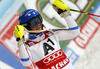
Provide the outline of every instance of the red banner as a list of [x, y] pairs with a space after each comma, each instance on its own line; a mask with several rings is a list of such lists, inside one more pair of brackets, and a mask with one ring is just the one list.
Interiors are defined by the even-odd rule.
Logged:
[[97, 31], [99, 27], [99, 25], [100, 23], [95, 20], [94, 18], [90, 17], [88, 17], [84, 24], [82, 26], [80, 30], [80, 32], [81, 32], [79, 36], [74, 39], [75, 43], [81, 48], [85, 49], [87, 45], [93, 37]]
[[6, 25], [0, 32], [0, 43], [4, 46], [12, 53], [18, 58], [18, 52], [17, 43], [15, 38], [13, 34], [14, 29], [17, 24], [18, 24], [18, 20], [19, 14], [15, 14], [13, 17]]

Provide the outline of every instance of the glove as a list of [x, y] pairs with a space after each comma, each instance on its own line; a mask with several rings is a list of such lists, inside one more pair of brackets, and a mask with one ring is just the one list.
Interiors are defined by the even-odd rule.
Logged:
[[55, 0], [52, 4], [53, 7], [56, 12], [62, 17], [64, 17], [68, 15], [71, 15], [69, 11], [70, 11], [70, 7], [69, 9], [66, 4], [61, 0]]
[[16, 27], [15, 25], [14, 34], [16, 38], [16, 41], [18, 41], [24, 38], [24, 26], [20, 25], [17, 25]]

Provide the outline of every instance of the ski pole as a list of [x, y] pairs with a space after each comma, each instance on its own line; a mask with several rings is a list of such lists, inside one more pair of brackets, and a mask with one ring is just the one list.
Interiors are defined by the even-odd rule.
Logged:
[[88, 15], [99, 17], [100, 17], [100, 15], [93, 14], [86, 12], [75, 10], [70, 8], [70, 12], [71, 11], [82, 13]]

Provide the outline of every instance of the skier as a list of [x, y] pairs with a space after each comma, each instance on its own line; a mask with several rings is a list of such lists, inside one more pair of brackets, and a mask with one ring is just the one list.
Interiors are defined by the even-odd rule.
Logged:
[[[65, 3], [64, 3], [60, 0], [55, 0], [52, 5], [53, 5], [54, 10], [57, 11], [58, 14], [63, 18], [64, 18], [69, 28], [70, 29], [56, 29], [44, 30], [43, 28], [44, 26], [42, 22], [43, 22], [43, 20], [40, 14], [37, 10], [31, 9], [29, 9], [25, 11], [20, 15], [19, 19], [19, 23], [20, 25], [15, 26], [15, 30], [14, 33], [16, 37], [17, 43], [18, 41], [19, 54], [20, 60], [23, 65], [29, 69], [74, 69], [74, 68], [71, 64], [71, 63], [60, 47], [59, 42], [61, 40], [69, 40], [74, 38], [79, 35], [80, 31], [79, 32], [79, 27], [75, 21], [72, 17], [69, 11], [65, 11], [65, 9], [69, 7], [63, 5], [65, 5]], [[27, 41], [24, 40], [24, 29], [28, 31], [29, 35], [29, 37]]]

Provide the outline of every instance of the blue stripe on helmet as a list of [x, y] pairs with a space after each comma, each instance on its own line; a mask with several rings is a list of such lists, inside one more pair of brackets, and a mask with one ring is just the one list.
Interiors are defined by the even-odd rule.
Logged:
[[74, 30], [79, 29], [79, 26], [75, 26], [77, 27], [69, 28], [69, 30]]

